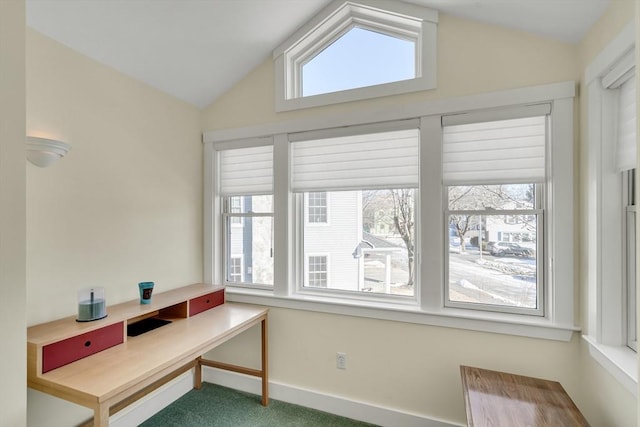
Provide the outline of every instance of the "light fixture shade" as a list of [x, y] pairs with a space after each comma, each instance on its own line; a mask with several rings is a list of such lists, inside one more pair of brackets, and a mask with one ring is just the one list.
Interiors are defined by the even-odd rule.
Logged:
[[64, 157], [71, 148], [69, 144], [63, 142], [45, 138], [28, 136], [27, 138], [26, 145], [27, 159], [33, 164], [39, 167], [46, 167], [50, 165], [60, 158]]

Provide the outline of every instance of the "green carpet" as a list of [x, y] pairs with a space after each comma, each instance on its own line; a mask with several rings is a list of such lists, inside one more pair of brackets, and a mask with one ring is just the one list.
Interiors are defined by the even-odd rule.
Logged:
[[192, 390], [158, 413], [143, 423], [140, 427], [199, 427], [203, 426], [228, 427], [311, 427], [315, 426], [330, 427], [362, 427], [374, 425], [271, 399], [268, 407], [262, 407], [259, 396], [208, 383], [204, 383], [201, 390]]

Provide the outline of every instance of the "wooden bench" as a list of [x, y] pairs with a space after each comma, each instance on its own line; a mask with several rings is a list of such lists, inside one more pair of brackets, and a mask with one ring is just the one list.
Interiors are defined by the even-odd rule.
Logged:
[[558, 382], [466, 366], [461, 366], [461, 373], [468, 425], [470, 427], [557, 427], [590, 426], [563, 388]]

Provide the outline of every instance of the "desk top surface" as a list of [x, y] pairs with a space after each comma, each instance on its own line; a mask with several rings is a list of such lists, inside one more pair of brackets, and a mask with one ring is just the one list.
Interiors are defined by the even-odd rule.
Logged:
[[266, 318], [269, 309], [255, 306], [227, 303], [188, 318], [175, 319], [172, 323], [135, 337], [128, 337], [125, 343], [113, 347], [31, 379], [53, 388], [99, 402], [109, 399], [126, 389], [166, 369], [195, 358]]
[[529, 427], [556, 426], [588, 426], [588, 423], [563, 388], [558, 382], [465, 366], [461, 366], [461, 374], [467, 413], [468, 426], [473, 427], [491, 426], [496, 427], [512, 427], [525, 426]]

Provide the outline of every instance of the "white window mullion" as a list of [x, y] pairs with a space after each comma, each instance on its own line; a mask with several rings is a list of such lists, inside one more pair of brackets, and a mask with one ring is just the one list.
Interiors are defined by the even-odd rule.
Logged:
[[221, 268], [221, 214], [220, 198], [215, 190], [217, 187], [218, 178], [215, 172], [217, 169], [217, 152], [214, 148], [212, 143], [206, 143], [204, 146], [204, 192], [203, 196], [204, 204], [204, 222], [203, 226], [204, 238], [204, 245], [203, 252], [204, 256], [203, 265], [203, 278], [206, 283], [222, 283]]
[[573, 99], [567, 98], [554, 101], [551, 117], [550, 142], [550, 157], [551, 165], [546, 197], [551, 201], [545, 225], [546, 229], [546, 234], [553, 237], [546, 240], [546, 245], [549, 250], [547, 254], [549, 263], [546, 269], [549, 275], [547, 283], [552, 284], [553, 288], [547, 300], [550, 300], [549, 315], [555, 323], [565, 326], [572, 326], [574, 322], [573, 304], [574, 296], [573, 288], [574, 278], [574, 268], [561, 268], [561, 266], [574, 266], [573, 248], [574, 244], [574, 218], [573, 199], [566, 196], [573, 194], [573, 144], [574, 140], [573, 129]]
[[290, 152], [290, 144], [286, 134], [276, 134], [274, 138], [274, 199], [273, 203], [274, 209], [274, 282], [273, 293], [277, 296], [286, 296], [290, 294], [289, 284], [294, 283], [294, 269], [293, 255], [294, 257], [292, 230], [293, 224], [291, 195], [289, 190]]
[[437, 311], [442, 308], [444, 297], [443, 285], [444, 281], [444, 254], [445, 246], [442, 226], [444, 222], [442, 204], [443, 197], [442, 176], [442, 135], [441, 116], [434, 116], [422, 117], [420, 124], [420, 204], [419, 215], [420, 232], [419, 241], [421, 250], [418, 255], [418, 261], [416, 266], [419, 297], [420, 306], [424, 309]]

